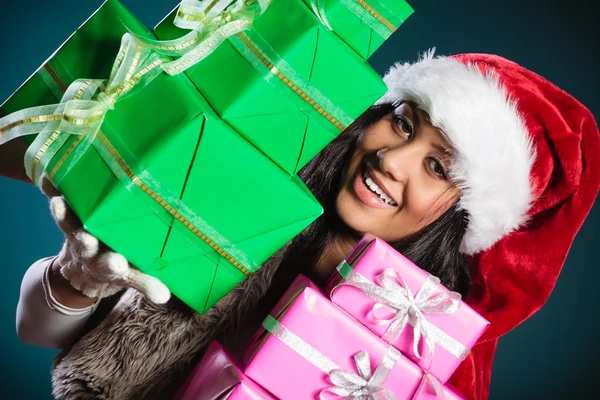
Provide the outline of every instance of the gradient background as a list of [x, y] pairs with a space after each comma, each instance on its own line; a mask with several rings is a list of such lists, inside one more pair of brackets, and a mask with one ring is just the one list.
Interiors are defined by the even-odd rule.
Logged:
[[[600, 114], [600, 81], [598, 77], [600, 52], [600, 30], [597, 8], [586, 0], [554, 1], [409, 0], [416, 12], [370, 60], [378, 72], [383, 73], [395, 60], [414, 61], [418, 54], [435, 45], [439, 54], [470, 52], [495, 53], [511, 59], [540, 74], [570, 93], [592, 110], [597, 119]], [[555, 399], [585, 397], [600, 393], [599, 389], [593, 388], [598, 367], [600, 329], [595, 304], [600, 267], [600, 207], [597, 203], [574, 243], [561, 277], [545, 308], [500, 341], [495, 362], [491, 388], [491, 399]], [[23, 345], [15, 334], [15, 313], [22, 275], [31, 263], [39, 258], [58, 253], [63, 238], [50, 217], [45, 197], [33, 186], [0, 177], [0, 265], [4, 271], [0, 305], [0, 358], [3, 371], [0, 375], [0, 399], [50, 399], [50, 364], [55, 351]], [[0, 55], [0, 102], [7, 98], [101, 4], [101, 0], [64, 0], [58, 1], [22, 0], [18, 3], [0, 0]], [[121, 0], [125, 5], [149, 26], [153, 26], [177, 4], [178, 0]]]

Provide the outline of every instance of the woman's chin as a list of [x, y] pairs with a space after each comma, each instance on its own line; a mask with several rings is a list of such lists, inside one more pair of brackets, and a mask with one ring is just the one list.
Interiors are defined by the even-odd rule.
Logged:
[[[377, 226], [377, 221], [382, 220], [381, 210], [371, 208], [366, 206], [355, 199], [351, 198], [345, 198], [341, 196], [337, 200], [336, 209], [337, 213], [341, 221], [352, 230], [357, 232], [364, 233], [368, 232], [375, 234], [373, 231], [378, 231]], [[386, 219], [390, 217], [382, 217]]]

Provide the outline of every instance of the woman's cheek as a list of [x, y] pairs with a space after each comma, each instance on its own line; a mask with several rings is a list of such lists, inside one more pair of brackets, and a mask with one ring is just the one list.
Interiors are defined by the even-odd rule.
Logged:
[[359, 167], [360, 163], [364, 156], [364, 152], [363, 154], [362, 151], [356, 151], [352, 157], [349, 163], [344, 170], [342, 180], [345, 184], [349, 184], [352, 182], [349, 182], [354, 176]]
[[446, 187], [442, 188], [437, 188], [434, 190], [425, 190], [418, 194], [418, 198], [411, 202], [412, 208], [418, 219], [423, 220], [428, 220], [432, 221], [436, 219], [449, 209], [456, 201], [457, 197], [455, 191], [448, 191]]

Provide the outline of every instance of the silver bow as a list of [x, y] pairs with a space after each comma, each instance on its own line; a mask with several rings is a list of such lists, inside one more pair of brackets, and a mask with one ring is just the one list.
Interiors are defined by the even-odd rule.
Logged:
[[388, 389], [382, 387], [386, 380], [389, 373], [399, 357], [399, 353], [391, 347], [373, 373], [371, 373], [371, 368], [369, 355], [366, 351], [362, 351], [354, 356], [354, 360], [357, 368], [358, 374], [352, 372], [339, 369], [334, 370], [329, 373], [330, 380], [334, 386], [328, 388], [323, 390], [320, 395], [320, 399], [325, 399], [325, 393], [330, 392], [339, 396], [344, 396], [340, 400], [396, 400], [395, 395]]
[[[413, 349], [416, 358], [423, 359], [418, 345], [424, 341], [430, 353], [430, 357], [433, 357], [435, 344], [439, 345], [456, 357], [462, 360], [468, 355], [468, 349], [460, 343], [426, 319], [423, 313], [434, 314], [450, 314], [459, 310], [461, 295], [455, 292], [433, 294], [440, 282], [438, 278], [430, 274], [415, 296], [402, 277], [396, 270], [388, 268], [378, 275], [373, 283], [355, 270], [344, 261], [337, 267], [341, 275], [345, 276], [345, 280], [333, 289], [332, 293], [338, 288], [345, 285], [356, 287], [376, 302], [368, 315], [376, 324], [389, 326], [382, 338], [392, 345], [400, 336], [407, 324], [412, 325], [414, 334]], [[391, 317], [387, 318], [378, 316], [378, 312], [383, 309], [391, 313]]]
[[[368, 317], [372, 318], [377, 325], [390, 324], [382, 338], [392, 345], [399, 337], [407, 324], [412, 325], [414, 334], [413, 351], [417, 359], [423, 359], [418, 347], [423, 338], [429, 350], [429, 366], [425, 369], [423, 377], [413, 399], [417, 398], [423, 389], [426, 382], [430, 383], [437, 395], [444, 397], [444, 392], [440, 382], [429, 373], [433, 362], [435, 344], [439, 345], [457, 358], [464, 360], [468, 354], [468, 349], [436, 326], [432, 324], [424, 317], [423, 313], [434, 314], [450, 314], [456, 312], [460, 306], [461, 295], [456, 292], [433, 294], [440, 283], [438, 278], [430, 274], [415, 296], [412, 292], [399, 272], [390, 268], [385, 269], [382, 273], [375, 277], [374, 283], [356, 271], [344, 260], [340, 264], [337, 269], [346, 280], [332, 289], [331, 294], [338, 288], [344, 285], [356, 287], [376, 302], [369, 313]], [[389, 318], [379, 318], [376, 314], [383, 308], [393, 315]]]
[[142, 45], [138, 38], [130, 34], [125, 34], [122, 38], [120, 50], [114, 62], [110, 76], [107, 82], [95, 79], [78, 79], [70, 85], [59, 104], [39, 106], [21, 110], [0, 119], [0, 145], [16, 137], [34, 134], [39, 134], [28, 149], [25, 158], [26, 173], [34, 183], [40, 185], [42, 174], [54, 156], [70, 135], [78, 135], [85, 139], [85, 145], [79, 146], [74, 156], [68, 160], [72, 166], [91, 144], [99, 131], [107, 112], [113, 109], [117, 101], [148, 84], [160, 73], [160, 66], [165, 60]]
[[177, 39], [162, 41], [143, 39], [145, 45], [162, 55], [177, 57], [174, 61], [164, 63], [161, 67], [165, 72], [171, 75], [176, 75], [195, 65], [209, 55], [224, 41], [240, 32], [250, 29], [254, 19], [263, 13], [267, 8], [271, 0], [182, 0], [173, 23], [179, 28], [192, 30], [189, 33]]
[[[419, 359], [423, 358], [418, 347], [422, 338], [428, 347], [431, 357], [433, 357], [435, 343], [434, 339], [435, 331], [422, 313], [435, 314], [450, 314], [456, 312], [460, 306], [461, 294], [454, 292], [442, 293], [432, 296], [436, 288], [440, 283], [440, 279], [430, 274], [415, 296], [410, 289], [403, 278], [396, 270], [387, 268], [375, 278], [376, 282], [383, 290], [380, 296], [376, 295], [375, 301], [377, 302], [370, 313], [377, 324], [391, 324], [383, 337], [389, 344], [396, 341], [407, 324], [412, 325], [414, 334], [413, 349], [415, 356]], [[378, 318], [376, 314], [382, 308], [386, 309], [393, 314], [393, 318]]]

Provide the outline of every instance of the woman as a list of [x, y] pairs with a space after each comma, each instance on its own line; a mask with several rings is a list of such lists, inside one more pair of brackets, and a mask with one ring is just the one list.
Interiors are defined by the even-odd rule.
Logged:
[[600, 135], [591, 113], [573, 98], [534, 73], [497, 56], [471, 54], [434, 58], [431, 52], [418, 63], [394, 66], [385, 77], [389, 92], [303, 169], [300, 175], [325, 208], [325, 214], [202, 317], [174, 298], [161, 305], [152, 303], [132, 289], [113, 297], [122, 287], [134, 287], [154, 301], [165, 301], [165, 288], [159, 282], [129, 268], [123, 258], [103, 248], [96, 239], [81, 231], [66, 204], [58, 198], [51, 200], [53, 214], [68, 238], [59, 257], [34, 263], [24, 279], [18, 314], [20, 337], [31, 342], [64, 348], [53, 370], [54, 395], [66, 399], [168, 398], [183, 380], [210, 341], [217, 337], [239, 350], [297, 273], [305, 273], [321, 285], [365, 231], [387, 240], [425, 270], [439, 277], [444, 285], [467, 296], [467, 301], [491, 322], [491, 326], [450, 381], [469, 399], [487, 399], [493, 357], [498, 338], [542, 307], [556, 281], [571, 242], [592, 205], [600, 187]]

